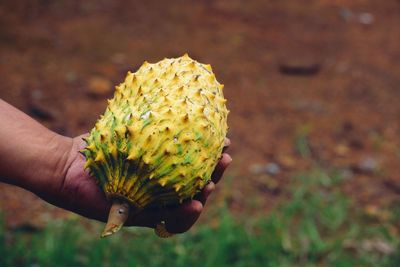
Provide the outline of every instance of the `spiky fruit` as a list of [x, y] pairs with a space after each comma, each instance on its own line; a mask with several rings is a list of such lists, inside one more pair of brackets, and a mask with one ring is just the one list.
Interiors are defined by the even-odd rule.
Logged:
[[[179, 58], [165, 59], [153, 65], [145, 61], [136, 73], [128, 72], [124, 82], [117, 86], [113, 97], [109, 102], [105, 113], [97, 122], [86, 140], [87, 145], [83, 152], [86, 158], [86, 167], [96, 179], [110, 201], [114, 202], [103, 237], [119, 230], [131, 212], [137, 212], [147, 207], [160, 207], [179, 203], [194, 196], [206, 185], [221, 155], [227, 130], [227, 111], [222, 91], [223, 87], [216, 79], [210, 65], [202, 64], [185, 55]], [[159, 224], [158, 233], [163, 236], [169, 234]]]

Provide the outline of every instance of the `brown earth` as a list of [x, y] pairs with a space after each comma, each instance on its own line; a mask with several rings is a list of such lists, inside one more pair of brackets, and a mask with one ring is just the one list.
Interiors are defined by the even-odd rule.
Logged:
[[[225, 95], [228, 100], [231, 150], [234, 161], [224, 180], [233, 184], [224, 194], [214, 194], [214, 199], [227, 195], [234, 210], [261, 208], [261, 212], [267, 211], [279, 199], [295, 174], [318, 167], [337, 170], [346, 177], [345, 190], [363, 207], [372, 210], [400, 201], [400, 0], [379, 1], [367, 0], [345, 1], [312, 0], [308, 1], [244, 1], [234, 0], [204, 1], [107, 1], [6, 1], [0, 3], [0, 70], [2, 82], [0, 97], [29, 114], [58, 133], [74, 136], [88, 131], [106, 107], [106, 99], [112, 96], [112, 85], [122, 81], [127, 71], [137, 69], [144, 60], [154, 62], [166, 57], [179, 56], [187, 52], [195, 59], [212, 65], [220, 81], [225, 84]], [[29, 193], [6, 185], [0, 185], [0, 204], [10, 226], [19, 226], [34, 221], [40, 221], [54, 210], [59, 214], [64, 213], [45, 204]]]

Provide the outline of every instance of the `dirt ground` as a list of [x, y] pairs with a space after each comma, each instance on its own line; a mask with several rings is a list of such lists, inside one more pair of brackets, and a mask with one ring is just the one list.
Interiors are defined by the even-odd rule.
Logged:
[[[371, 0], [247, 1], [232, 0], [206, 1], [46, 1], [4, 1], [0, 2], [0, 97], [19, 108], [60, 134], [74, 136], [88, 131], [106, 107], [106, 99], [112, 96], [113, 86], [122, 81], [128, 70], [136, 70], [144, 60], [154, 62], [166, 57], [180, 56], [186, 52], [195, 59], [212, 65], [219, 81], [225, 84], [225, 95], [228, 100], [231, 147], [230, 152], [235, 160], [225, 177], [232, 185], [228, 193], [232, 209], [237, 210], [256, 208], [264, 213], [281, 198], [286, 197], [284, 191], [294, 175], [318, 167], [337, 171], [346, 178], [345, 191], [365, 209], [375, 210], [400, 200], [400, 0], [375, 1]], [[0, 205], [11, 227], [34, 223], [54, 214], [63, 215], [62, 211], [48, 206], [31, 194], [7, 185], [0, 185]], [[214, 202], [221, 196], [214, 194]]]

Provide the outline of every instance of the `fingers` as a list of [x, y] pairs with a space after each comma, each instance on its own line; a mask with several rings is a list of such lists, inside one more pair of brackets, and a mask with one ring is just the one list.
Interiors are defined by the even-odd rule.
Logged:
[[163, 213], [160, 209], [146, 209], [137, 214], [132, 214], [132, 215], [128, 220], [128, 222], [124, 225], [129, 226], [137, 226], [155, 228], [156, 224], [164, 220], [165, 220]]
[[212, 175], [212, 181], [216, 184], [218, 183], [222, 176], [225, 170], [232, 161], [232, 159], [229, 154], [223, 152], [222, 157], [218, 163]]
[[177, 207], [169, 208], [162, 210], [147, 210], [143, 211], [139, 214], [133, 218], [130, 218], [128, 222], [124, 225], [129, 226], [133, 225], [153, 228], [162, 221], [165, 221], [166, 228], [168, 232], [173, 233], [181, 233], [185, 232], [190, 229], [197, 220], [201, 213], [203, 208], [203, 204], [198, 200], [192, 200], [182, 204]]
[[201, 202], [197, 200], [192, 200], [187, 202], [176, 208], [171, 210], [167, 215], [165, 221], [166, 228], [168, 232], [173, 233], [182, 233], [188, 231], [193, 225], [197, 220], [202, 212], [203, 206]]
[[167, 209], [163, 211], [159, 210], [146, 210], [142, 211], [139, 215], [134, 217], [130, 219], [126, 225], [132, 225], [149, 227], [154, 228], [156, 224], [164, 220], [168, 231], [172, 233], [182, 233], [190, 229], [191, 226], [195, 223], [199, 216], [205, 204], [207, 199], [211, 193], [215, 190], [215, 185], [211, 180], [204, 188], [193, 200], [185, 203], [177, 207]]
[[212, 175], [212, 181], [216, 184], [218, 183], [222, 176], [225, 170], [228, 166], [232, 160], [232, 159], [229, 154], [225, 153], [225, 152], [229, 147], [231, 143], [231, 142], [229, 138], [225, 138], [224, 142], [224, 146], [223, 151], [221, 158], [216, 167]]
[[194, 197], [194, 199], [200, 201], [204, 207], [205, 204], [207, 199], [211, 193], [215, 190], [215, 186], [214, 182], [211, 181], [211, 182], [207, 184], [199, 194]]

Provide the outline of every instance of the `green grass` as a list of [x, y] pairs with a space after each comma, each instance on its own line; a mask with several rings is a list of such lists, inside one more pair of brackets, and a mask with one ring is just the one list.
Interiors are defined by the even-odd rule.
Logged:
[[[299, 176], [293, 181], [290, 200], [280, 205], [264, 218], [253, 218], [249, 215], [244, 219], [235, 218], [225, 207], [219, 207], [216, 214], [217, 226], [211, 227], [204, 224], [198, 227], [194, 231], [165, 240], [155, 237], [151, 230], [132, 228], [111, 238], [99, 239], [98, 234], [102, 225], [95, 223], [84, 226], [80, 223], [72, 221], [56, 221], [42, 231], [34, 233], [14, 232], [5, 230], [4, 226], [0, 226], [0, 266], [176, 266], [204, 267], [213, 266], [339, 266], [400, 266], [400, 252], [399, 239], [391, 233], [399, 211], [394, 212], [394, 217], [386, 222], [382, 222], [378, 219], [369, 217], [356, 209], [349, 199], [340, 190], [341, 179], [338, 175], [317, 171]], [[390, 253], [379, 248], [369, 248], [364, 245], [368, 242], [374, 244], [379, 242], [394, 250]]]

